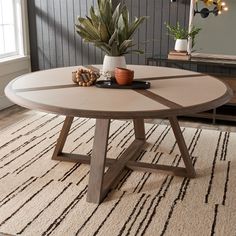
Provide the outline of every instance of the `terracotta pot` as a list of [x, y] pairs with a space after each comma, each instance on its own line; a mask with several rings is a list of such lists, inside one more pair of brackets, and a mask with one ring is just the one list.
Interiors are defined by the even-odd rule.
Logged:
[[122, 85], [128, 85], [132, 84], [134, 76], [134, 71], [128, 69], [117, 67], [115, 70], [115, 77], [117, 84]]

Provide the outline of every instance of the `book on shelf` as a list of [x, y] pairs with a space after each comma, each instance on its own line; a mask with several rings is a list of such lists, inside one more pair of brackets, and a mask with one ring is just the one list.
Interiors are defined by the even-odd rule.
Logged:
[[168, 59], [177, 60], [188, 60], [190, 59], [190, 55], [188, 54], [186, 53], [188, 52], [181, 52], [171, 51], [168, 55]]
[[171, 55], [175, 55], [180, 56], [180, 55], [184, 56], [188, 55], [187, 51], [180, 51], [182, 52], [177, 51], [173, 50], [175, 51], [170, 51], [169, 54]]

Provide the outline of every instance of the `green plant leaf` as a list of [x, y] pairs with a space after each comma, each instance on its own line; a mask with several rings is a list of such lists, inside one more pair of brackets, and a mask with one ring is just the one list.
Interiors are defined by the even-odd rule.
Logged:
[[134, 46], [133, 41], [134, 40], [126, 40], [124, 41], [123, 41], [119, 48], [120, 51], [123, 55], [127, 50], [127, 49], [133, 46]]
[[182, 27], [181, 27], [179, 22], [177, 22], [176, 26], [172, 26], [167, 23], [165, 23], [168, 31], [168, 35], [172, 36], [175, 39], [187, 39], [189, 35], [188, 33], [188, 29], [186, 29]]
[[117, 39], [118, 31], [116, 28], [114, 32], [109, 40], [108, 44], [111, 46], [116, 40], [117, 43]]
[[120, 56], [120, 52], [118, 46], [116, 42], [113, 42], [112, 46], [111, 47], [111, 55], [114, 56]]
[[132, 39], [132, 37], [138, 28], [143, 22], [147, 17], [134, 18], [136, 19], [130, 23], [129, 15], [129, 11], [125, 5], [120, 3], [114, 9], [112, 5], [112, 0], [97, 0], [98, 9], [95, 9], [92, 5], [89, 12], [89, 16], [84, 17], [79, 17], [75, 26], [76, 31], [81, 37], [86, 42], [92, 43], [103, 51], [107, 54], [113, 56], [117, 56], [133, 52], [138, 53], [142, 53], [142, 50], [134, 50], [130, 49], [134, 46]]
[[100, 16], [101, 20], [106, 27], [108, 32], [109, 32], [109, 25], [112, 19], [112, 14], [113, 10], [112, 8], [112, 4], [111, 0], [99, 0], [98, 3]]
[[110, 36], [106, 26], [103, 22], [101, 22], [98, 27], [98, 31], [100, 36], [101, 41], [106, 42], [106, 43], [109, 42]]
[[124, 54], [132, 54], [130, 53], [139, 54], [144, 54], [144, 51], [143, 50], [135, 49], [134, 50], [130, 50], [125, 52]]
[[128, 10], [126, 6], [125, 5], [122, 9], [122, 13], [123, 19], [125, 26], [126, 29], [128, 29], [129, 23], [129, 14]]
[[134, 22], [132, 22], [129, 28], [128, 33], [128, 37], [126, 38], [131, 38], [139, 26], [143, 23], [146, 18], [144, 15], [143, 17], [137, 18], [136, 18]]
[[108, 47], [110, 46], [103, 42], [95, 42], [94, 45], [99, 48], [103, 51], [108, 55], [111, 55], [111, 47]]
[[99, 18], [96, 14], [93, 6], [91, 6], [90, 10], [90, 14], [92, 22], [92, 24], [95, 26], [93, 27], [98, 27], [99, 23]]
[[117, 25], [117, 21], [118, 22], [121, 10], [120, 11], [121, 4], [119, 3], [115, 9], [112, 16], [112, 19], [109, 25], [109, 29], [111, 32], [115, 32], [114, 31]]
[[77, 33], [83, 38], [86, 38], [86, 40], [92, 41], [96, 39], [98, 38], [96, 36], [96, 38], [90, 35], [88, 31], [83, 28], [82, 26], [78, 25], [77, 24], [76, 29]]
[[92, 37], [96, 39], [99, 35], [99, 32], [97, 28], [93, 26], [93, 25], [89, 19], [87, 19], [80, 17], [79, 20], [80, 23], [83, 27]]

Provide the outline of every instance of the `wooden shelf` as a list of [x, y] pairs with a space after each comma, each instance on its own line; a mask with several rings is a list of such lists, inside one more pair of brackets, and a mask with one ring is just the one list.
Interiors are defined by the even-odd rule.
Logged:
[[211, 119], [214, 121], [219, 120], [232, 121], [236, 121], [236, 116], [230, 115], [221, 114], [205, 113], [198, 113], [200, 114], [187, 115], [186, 117], [202, 118]]

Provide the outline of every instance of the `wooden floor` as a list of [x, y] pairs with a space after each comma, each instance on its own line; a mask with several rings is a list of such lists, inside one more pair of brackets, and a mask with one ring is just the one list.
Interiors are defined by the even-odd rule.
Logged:
[[13, 235], [3, 233], [0, 233], [0, 236], [15, 236]]
[[32, 113], [33, 115], [35, 111], [29, 111], [28, 109], [20, 107], [21, 106], [15, 105], [9, 108], [3, 109], [5, 110], [0, 110], [0, 130], [1, 130], [12, 124], [16, 123], [25, 118], [31, 115]]
[[[220, 130], [225, 131], [236, 132], [236, 122], [221, 121], [217, 121], [215, 125], [212, 124], [210, 120], [195, 119], [189, 118], [181, 118], [180, 121], [180, 126], [185, 127], [201, 128], [206, 129]], [[21, 120], [26, 118], [35, 113], [35, 111], [29, 110], [16, 105], [15, 105], [11, 107], [0, 111], [0, 130], [1, 130], [12, 124], [19, 122]], [[165, 124], [169, 124], [168, 120], [158, 119], [154, 119], [156, 120], [146, 120], [146, 122], [151, 123]]]

